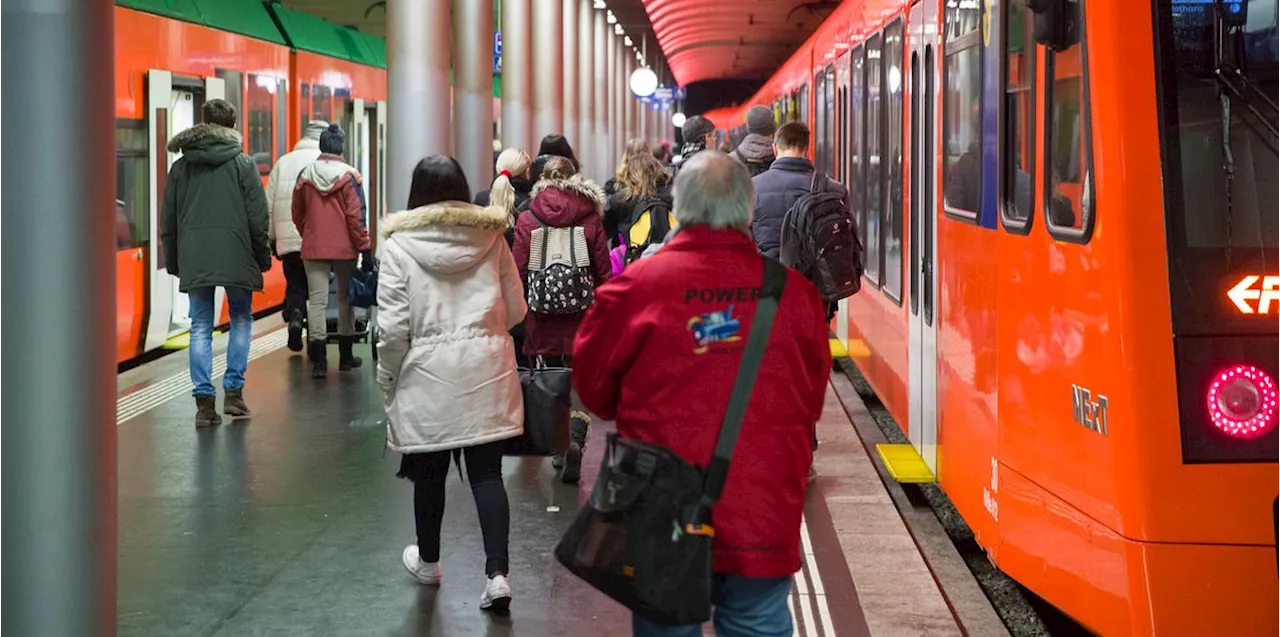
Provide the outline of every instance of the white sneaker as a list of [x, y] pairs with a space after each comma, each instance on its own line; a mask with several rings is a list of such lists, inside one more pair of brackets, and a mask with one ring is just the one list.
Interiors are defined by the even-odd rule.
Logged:
[[420, 560], [419, 550], [416, 544], [410, 544], [404, 550], [402, 556], [402, 562], [407, 571], [418, 581], [423, 584], [435, 586], [440, 584], [442, 576], [439, 563], [427, 563]]
[[500, 612], [508, 611], [511, 601], [511, 591], [507, 577], [503, 575], [497, 575], [488, 579], [484, 592], [481, 597], [480, 606], [481, 610], [490, 610]]

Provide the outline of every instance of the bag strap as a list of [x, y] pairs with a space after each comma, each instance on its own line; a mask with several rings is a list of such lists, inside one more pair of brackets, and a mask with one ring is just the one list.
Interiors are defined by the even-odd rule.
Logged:
[[810, 190], [811, 194], [817, 194], [825, 191], [828, 180], [825, 173], [815, 170], [813, 173]]
[[723, 489], [731, 457], [736, 444], [767, 345], [780, 299], [784, 289], [787, 277], [786, 268], [773, 259], [764, 258], [764, 271], [761, 295], [722, 422], [714, 454], [706, 471], [703, 488], [703, 505], [708, 506], [719, 498]]

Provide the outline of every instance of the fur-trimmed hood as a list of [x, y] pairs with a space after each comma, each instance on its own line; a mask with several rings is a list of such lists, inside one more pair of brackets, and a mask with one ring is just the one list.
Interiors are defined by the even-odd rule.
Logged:
[[603, 189], [593, 181], [579, 175], [575, 175], [567, 179], [544, 179], [537, 182], [534, 186], [531, 193], [532, 198], [529, 209], [539, 219], [551, 226], [562, 227], [580, 225], [581, 220], [593, 214], [603, 217], [606, 199]]
[[242, 153], [242, 143], [240, 134], [235, 129], [208, 123], [201, 123], [193, 126], [176, 135], [169, 141], [167, 148], [169, 152], [177, 153], [181, 152], [188, 161], [215, 166], [230, 161]]
[[424, 270], [443, 273], [456, 273], [475, 267], [500, 240], [509, 223], [507, 213], [500, 208], [479, 206], [461, 201], [446, 201], [396, 213], [381, 221], [381, 233], [385, 239], [384, 249], [398, 249], [414, 259]]

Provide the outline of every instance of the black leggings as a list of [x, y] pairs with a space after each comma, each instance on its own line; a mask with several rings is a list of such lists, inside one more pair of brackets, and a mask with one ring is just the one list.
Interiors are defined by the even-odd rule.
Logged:
[[[508, 573], [509, 564], [508, 551], [510, 516], [508, 499], [502, 479], [503, 440], [463, 449], [464, 463], [477, 508], [486, 556], [485, 573], [489, 576]], [[448, 476], [452, 451], [440, 451], [415, 455], [414, 498], [415, 522], [420, 559], [425, 562], [438, 562], [440, 557], [440, 535], [445, 503], [445, 482]]]

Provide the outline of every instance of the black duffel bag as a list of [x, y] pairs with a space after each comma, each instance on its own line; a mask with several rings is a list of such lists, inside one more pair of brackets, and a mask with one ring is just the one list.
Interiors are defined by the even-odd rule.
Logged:
[[778, 262], [765, 257], [762, 292], [720, 430], [714, 455], [706, 470], [689, 463], [663, 447], [609, 435], [601, 469], [590, 498], [556, 548], [556, 558], [574, 574], [645, 619], [658, 625], [682, 625], [703, 623], [711, 617], [713, 527], [710, 520], [711, 508], [722, 492], [731, 457], [762, 360], [786, 278], [786, 269]]
[[507, 440], [504, 447], [505, 456], [549, 456], [560, 452], [567, 447], [571, 406], [571, 369], [567, 367], [557, 367], [547, 366], [541, 357], [537, 357], [533, 368], [519, 368], [524, 407], [524, 430], [521, 435]]

